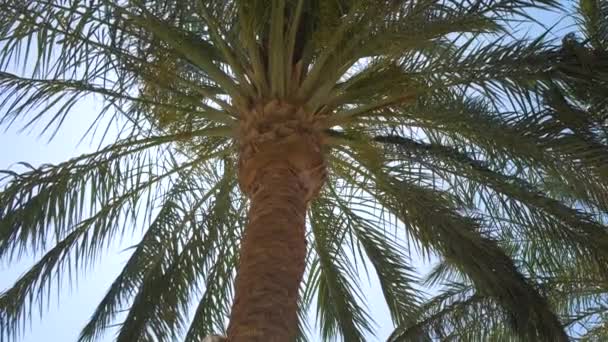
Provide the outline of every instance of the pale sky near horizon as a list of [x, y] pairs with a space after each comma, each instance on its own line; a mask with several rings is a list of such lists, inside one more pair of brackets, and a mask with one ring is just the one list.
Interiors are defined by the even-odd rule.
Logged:
[[[79, 333], [111, 283], [122, 268], [130, 253], [121, 250], [136, 242], [138, 238], [126, 239], [122, 245], [112, 247], [103, 259], [92, 271], [79, 277], [78, 288], [70, 289], [67, 283], [62, 284], [60, 289], [61, 295], [59, 304], [56, 295], [51, 297], [49, 310], [43, 313], [42, 321], [35, 315], [21, 342], [66, 342], [75, 341]], [[16, 127], [4, 132], [4, 127], [0, 127], [0, 169], [12, 168], [17, 162], [24, 161], [36, 166], [45, 163], [57, 163], [78, 155], [95, 150], [95, 145], [89, 145], [87, 141], [78, 145], [80, 138], [98, 112], [101, 106], [93, 101], [85, 101], [75, 109], [58, 134], [51, 142], [47, 143], [48, 136], [37, 138], [38, 129], [30, 133], [18, 133]], [[375, 281], [368, 285], [364, 278], [361, 282], [366, 294], [371, 316], [378, 324], [376, 340], [370, 337], [370, 341], [384, 341], [393, 328], [381, 293]], [[32, 263], [32, 257], [10, 265], [0, 263], [0, 292], [11, 285]], [[537, 18], [548, 26], [556, 20], [556, 15], [539, 14]], [[114, 336], [109, 332], [101, 341], [112, 341]]]

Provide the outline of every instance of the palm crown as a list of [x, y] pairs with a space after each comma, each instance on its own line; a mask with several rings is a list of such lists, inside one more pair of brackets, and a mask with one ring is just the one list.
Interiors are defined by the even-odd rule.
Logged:
[[[0, 336], [14, 338], [37, 305], [45, 303], [53, 280], [68, 277], [100, 258], [107, 244], [142, 224], [147, 228], [132, 255], [80, 334], [81, 341], [95, 340], [127, 310], [117, 335], [119, 341], [173, 340], [199, 341], [213, 332], [224, 332], [232, 301], [237, 267], [248, 262], [241, 252], [248, 211], [264, 188], [257, 183], [268, 164], [284, 158], [297, 173], [295, 188], [277, 186], [276, 192], [297, 191], [307, 212], [304, 276], [298, 298], [298, 339], [305, 339], [306, 312], [314, 301], [322, 337], [358, 341], [373, 327], [357, 286], [358, 268], [368, 268], [378, 279], [395, 326], [394, 340], [415, 340], [451, 336], [505, 336], [535, 340], [566, 340], [567, 322], [553, 312], [569, 315], [589, 308], [575, 299], [591, 291], [601, 300], [608, 280], [608, 232], [602, 216], [608, 209], [608, 161], [605, 94], [608, 84], [607, 2], [584, 0], [578, 9], [584, 39], [568, 36], [562, 41], [512, 38], [514, 23], [532, 19], [528, 9], [557, 7], [556, 1], [331, 0], [201, 1], [7, 0], [0, 5], [3, 124], [41, 125], [54, 135], [77, 101], [93, 94], [104, 100], [103, 114], [122, 125], [118, 139], [100, 150], [56, 165], [28, 166], [24, 172], [5, 171], [4, 188], [0, 194], [0, 260], [16, 260], [28, 252], [44, 252], [39, 261], [0, 297]], [[419, 278], [411, 264], [410, 251], [440, 259], [428, 282], [451, 284], [437, 297], [425, 303], [416, 285]], [[493, 318], [488, 326], [473, 325], [476, 317]], [[11, 72], [13, 63], [25, 65], [23, 73]], [[559, 304], [560, 293], [570, 295], [571, 302]]]

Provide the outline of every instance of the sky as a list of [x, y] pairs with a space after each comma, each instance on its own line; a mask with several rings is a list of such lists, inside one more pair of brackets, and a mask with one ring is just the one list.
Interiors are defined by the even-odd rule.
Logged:
[[[125, 239], [122, 244], [112, 246], [100, 262], [89, 272], [80, 276], [77, 285], [72, 288], [65, 282], [58, 287], [59, 296], [52, 296], [48, 310], [44, 311], [42, 320], [35, 315], [21, 341], [26, 342], [64, 342], [75, 341], [80, 331], [114, 279], [124, 265], [130, 254], [123, 249], [137, 242], [137, 236], [130, 239]], [[4, 131], [0, 129], [0, 169], [14, 168], [17, 162], [24, 161], [36, 166], [45, 163], [57, 163], [78, 155], [95, 150], [96, 145], [91, 145], [87, 141], [79, 143], [80, 139], [101, 108], [100, 103], [89, 99], [76, 106], [56, 137], [50, 143], [47, 136], [38, 137], [39, 130], [19, 132], [17, 126]], [[369, 282], [363, 279], [361, 283], [363, 291], [366, 295], [370, 315], [377, 323], [377, 337], [369, 337], [369, 341], [384, 341], [392, 330], [392, 324], [383, 297], [375, 280]], [[0, 290], [7, 289], [33, 262], [34, 258], [27, 257], [20, 261], [9, 265], [5, 263], [0, 264]], [[547, 25], [556, 22], [557, 15], [538, 12], [534, 14], [535, 18]], [[112, 341], [114, 335], [110, 332], [100, 341]], [[563, 21], [559, 26], [566, 27], [571, 22]], [[310, 319], [314, 321], [314, 316]]]

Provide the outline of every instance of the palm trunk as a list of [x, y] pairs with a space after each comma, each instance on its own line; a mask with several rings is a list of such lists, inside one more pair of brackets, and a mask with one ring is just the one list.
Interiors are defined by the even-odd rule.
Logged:
[[305, 267], [306, 244], [305, 235], [306, 189], [299, 185], [298, 177], [286, 165], [274, 164], [264, 169], [258, 178], [259, 190], [252, 195], [249, 218], [241, 248], [240, 264], [236, 281], [236, 293], [228, 329], [228, 341], [234, 342], [247, 341], [292, 341], [295, 335], [297, 326], [297, 307], [298, 291]]
[[239, 176], [241, 187], [250, 199], [249, 221], [244, 232], [235, 286], [235, 295], [227, 335], [229, 342], [244, 342], [269, 341], [284, 342], [293, 340], [297, 330], [297, 312], [298, 292], [305, 268], [306, 245], [305, 232], [305, 221], [307, 205], [310, 199], [314, 197], [325, 179], [325, 165], [321, 150], [321, 137], [312, 125], [313, 120], [301, 110], [289, 105], [273, 102], [263, 106], [259, 106], [246, 116], [241, 125]]

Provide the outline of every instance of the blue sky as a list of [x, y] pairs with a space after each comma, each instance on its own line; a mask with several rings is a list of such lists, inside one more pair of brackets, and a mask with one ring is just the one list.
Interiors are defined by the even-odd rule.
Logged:
[[[51, 300], [48, 311], [44, 312], [42, 321], [35, 315], [22, 341], [27, 342], [50, 341], [75, 341], [81, 329], [113, 280], [129, 257], [129, 253], [121, 250], [139, 240], [135, 237], [124, 240], [122, 245], [112, 246], [106, 255], [93, 269], [79, 277], [77, 285], [72, 289], [68, 283], [61, 284], [58, 289], [60, 296], [58, 302], [56, 294]], [[38, 129], [31, 132], [18, 132], [17, 127], [5, 131], [0, 131], [0, 169], [13, 168], [18, 161], [25, 161], [34, 165], [45, 163], [57, 163], [86, 152], [94, 151], [96, 145], [88, 145], [88, 140], [80, 144], [78, 142], [100, 109], [100, 104], [91, 100], [87, 100], [75, 107], [72, 113], [61, 129], [60, 133], [48, 144], [48, 136], [38, 137]], [[381, 293], [375, 281], [368, 282], [363, 279], [362, 284], [370, 310], [371, 316], [378, 325], [377, 338], [370, 337], [370, 341], [385, 339], [392, 329], [392, 324]], [[0, 263], [0, 289], [6, 289], [31, 265], [34, 259], [30, 257], [9, 265]], [[555, 22], [558, 16], [544, 13], [533, 13], [537, 19], [547, 25]], [[112, 341], [113, 334], [109, 333], [102, 341]], [[562, 21], [560, 27], [568, 26], [569, 21]]]

